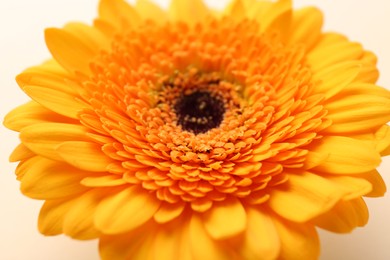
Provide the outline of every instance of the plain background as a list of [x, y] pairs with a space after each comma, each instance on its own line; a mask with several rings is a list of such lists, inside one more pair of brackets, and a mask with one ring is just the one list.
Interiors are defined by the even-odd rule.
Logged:
[[[69, 21], [82, 21], [89, 24], [96, 15], [97, 0], [16, 0], [10, 1], [0, 0], [0, 121], [2, 121], [6, 112], [28, 100], [15, 83], [14, 77], [25, 68], [39, 63], [50, 57], [43, 39], [43, 30], [47, 27], [60, 27]], [[39, 234], [36, 227], [37, 216], [42, 202], [30, 199], [20, 194], [19, 185], [13, 173], [16, 165], [8, 163], [8, 155], [18, 143], [17, 134], [7, 130], [1, 124], [0, 132], [0, 259], [9, 260], [67, 260], [72, 259], [93, 260], [98, 259], [97, 241], [80, 242], [64, 236], [46, 237]], [[390, 1], [386, 0], [295, 0], [295, 7], [314, 5], [322, 9], [325, 14], [325, 31], [336, 31], [346, 34], [351, 40], [363, 43], [366, 49], [373, 50], [379, 57], [379, 66], [381, 77], [378, 84], [390, 88], [390, 33], [388, 27], [390, 23]], [[390, 259], [390, 196], [388, 192], [384, 198], [374, 199], [366, 199], [371, 214], [369, 223], [366, 227], [357, 229], [352, 234], [340, 235], [320, 231], [322, 247], [321, 260], [354, 259], [368, 259], [381, 260]], [[386, 158], [380, 168], [386, 182], [390, 187], [390, 158]], [[209, 4], [216, 7], [224, 6], [227, 1], [209, 0]], [[167, 7], [168, 1], [160, 0], [161, 5]]]

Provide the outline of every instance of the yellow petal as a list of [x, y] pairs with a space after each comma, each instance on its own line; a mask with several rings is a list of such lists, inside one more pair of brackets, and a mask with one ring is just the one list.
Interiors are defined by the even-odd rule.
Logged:
[[[379, 127], [387, 123], [390, 119], [390, 99], [383, 97], [366, 94], [364, 95], [350, 95], [331, 102], [324, 107], [329, 111], [327, 117], [332, 121], [332, 125], [325, 130], [328, 133], [332, 133], [334, 134], [339, 133], [343, 134], [348, 133], [363, 133]], [[361, 105], [363, 101], [364, 105]]]
[[47, 122], [61, 122], [65, 123], [69, 122], [69, 123], [74, 121], [69, 118], [65, 117], [55, 113], [47, 109], [41, 105], [34, 101], [31, 101], [14, 109], [6, 115], [3, 122], [6, 127], [12, 130], [20, 132], [24, 127], [38, 123]]
[[122, 185], [126, 184], [127, 182], [123, 180], [122, 176], [118, 175], [105, 175], [101, 176], [93, 176], [87, 177], [81, 180], [80, 183], [81, 184], [88, 187], [110, 187]]
[[89, 105], [80, 99], [76, 96], [51, 88], [39, 86], [34, 86], [31, 85], [23, 87], [23, 91], [34, 100], [46, 108], [54, 112], [69, 118], [78, 119], [78, 115], [80, 111], [89, 107]]
[[386, 185], [383, 179], [377, 170], [372, 170], [374, 171], [366, 172], [368, 173], [359, 174], [355, 177], [363, 178], [372, 184], [372, 191], [364, 195], [367, 197], [379, 197], [384, 196], [384, 195], [386, 192]]
[[356, 79], [357, 82], [361, 82], [374, 83], [378, 80], [379, 76], [379, 72], [376, 66], [377, 61], [377, 57], [372, 52], [368, 51], [364, 51], [363, 57], [360, 59], [360, 63], [362, 67], [359, 74]]
[[246, 213], [244, 208], [241, 202], [236, 198], [231, 198], [225, 200], [221, 202], [214, 202], [212, 208], [203, 214], [202, 219], [204, 222], [205, 227], [207, 231], [211, 237], [217, 240], [225, 239], [236, 235], [244, 231], [246, 227]]
[[186, 22], [192, 24], [205, 19], [206, 17], [211, 15], [211, 13], [207, 7], [202, 0], [172, 0], [169, 9], [169, 18], [174, 21], [179, 21]]
[[246, 259], [261, 259], [266, 260], [277, 259], [280, 252], [280, 242], [279, 235], [272, 220], [272, 216], [270, 216], [265, 212], [260, 209], [249, 208], [247, 210], [248, 224], [245, 235], [244, 243], [242, 247], [242, 256]]
[[356, 175], [350, 176], [339, 176], [334, 175], [330, 176], [326, 176], [326, 178], [339, 186], [342, 190], [346, 191], [346, 193], [343, 197], [343, 200], [350, 200], [355, 199], [367, 194], [372, 191], [373, 188], [370, 182]]
[[32, 198], [45, 200], [48, 199], [57, 199], [62, 198], [83, 192], [87, 189], [80, 184], [80, 180], [86, 176], [87, 174], [71, 167], [65, 164], [46, 159], [41, 157], [40, 159], [35, 161], [30, 167], [25, 169], [24, 177], [21, 182], [21, 189], [22, 193]]
[[158, 23], [162, 24], [162, 23], [166, 22], [167, 18], [167, 13], [158, 6], [149, 0], [137, 0], [136, 5], [135, 7], [137, 11], [141, 16], [144, 20], [149, 19], [153, 20]]
[[112, 24], [118, 29], [125, 29], [131, 26], [137, 25], [140, 21], [140, 17], [136, 10], [125, 1], [121, 0], [100, 0], [99, 9], [99, 17], [104, 20]]
[[313, 75], [313, 79], [316, 83], [317, 80], [320, 83], [315, 85], [315, 93], [321, 93], [325, 94], [326, 100], [332, 97], [341, 91], [349, 84], [353, 82], [353, 81], [359, 73], [360, 67], [356, 62], [344, 62], [339, 64], [327, 67], [319, 71]]
[[130, 231], [142, 225], [151, 219], [160, 206], [161, 201], [157, 200], [154, 194], [150, 194], [146, 191], [139, 187], [135, 186], [122, 190], [108, 197], [100, 203], [96, 211], [95, 220], [96, 227], [105, 234], [116, 234]]
[[103, 153], [100, 145], [88, 142], [76, 141], [69, 141], [61, 144], [57, 146], [56, 151], [61, 158], [73, 166], [80, 169], [89, 171], [98, 172], [103, 172], [107, 171], [109, 164], [113, 162], [110, 158]]
[[55, 160], [61, 160], [61, 156], [56, 152], [57, 146], [67, 141], [85, 140], [86, 141], [89, 139], [86, 135], [86, 128], [82, 126], [78, 125], [58, 123], [40, 123], [24, 127], [20, 134], [20, 138], [24, 145], [32, 151], [37, 154]]
[[246, 18], [247, 14], [246, 13], [246, 9], [244, 4], [242, 0], [235, 0], [230, 3], [225, 10], [224, 9], [223, 15], [229, 16], [237, 20], [242, 20], [242, 19]]
[[102, 235], [99, 240], [99, 248], [100, 256], [102, 260], [124, 259], [139, 260], [154, 260], [154, 251], [150, 249], [153, 248], [154, 242], [154, 235], [157, 229], [154, 225], [149, 223], [142, 228], [129, 232], [122, 234], [111, 236], [106, 235]]
[[368, 221], [368, 210], [366, 204], [362, 198], [358, 198], [353, 200], [347, 201], [341, 201], [331, 210], [325, 214], [320, 216], [313, 221], [316, 225], [322, 228], [333, 232], [342, 233], [346, 233], [351, 232], [355, 228], [359, 226], [364, 226]]
[[96, 28], [87, 25], [82, 23], [72, 22], [73, 23], [69, 23], [64, 26], [63, 30], [71, 34], [71, 35], [75, 37], [82, 42], [85, 46], [89, 46], [90, 48], [95, 50], [97, 51], [106, 50], [110, 49], [111, 43], [110, 39], [107, 37], [101, 32]]
[[295, 44], [299, 43], [304, 45], [308, 51], [311, 49], [321, 36], [321, 30], [323, 23], [323, 15], [321, 11], [316, 8], [312, 7], [308, 7], [293, 12], [292, 25], [291, 23], [290, 35], [288, 38], [288, 44]]
[[69, 210], [64, 218], [63, 225], [63, 232], [67, 235], [80, 240], [85, 240], [97, 238], [100, 234], [96, 228], [94, 227], [93, 218], [96, 208], [104, 194], [104, 190], [91, 190], [76, 199]]
[[163, 202], [158, 210], [154, 215], [154, 219], [156, 222], [161, 224], [164, 223], [171, 221], [181, 215], [185, 208], [185, 203], [181, 202], [174, 204]]
[[14, 149], [9, 158], [10, 163], [11, 162], [15, 162], [25, 160], [30, 158], [34, 156], [36, 154], [29, 149], [23, 144], [21, 143]]
[[62, 29], [53, 28], [45, 29], [45, 38], [46, 44], [54, 59], [60, 64], [68, 71], [72, 73], [80, 72], [86, 75], [90, 75], [90, 70], [89, 65], [100, 49], [95, 49], [88, 45], [77, 37], [66, 31]]
[[310, 65], [311, 69], [316, 72], [332, 65], [337, 64], [343, 62], [347, 60], [358, 60], [363, 54], [363, 49], [361, 45], [357, 43], [352, 43], [345, 39], [345, 40], [322, 46], [321, 42], [315, 47], [311, 51], [307, 56], [307, 60]]
[[228, 247], [224, 247], [220, 244], [213, 240], [208, 234], [205, 229], [201, 219], [197, 214], [194, 214], [191, 219], [190, 224], [189, 234], [189, 238], [191, 245], [191, 249], [192, 255], [194, 260], [207, 260], [222, 259], [227, 260], [234, 259], [232, 252], [230, 252]]
[[161, 260], [184, 259], [179, 255], [182, 255], [181, 252], [184, 249], [179, 246], [183, 243], [189, 243], [188, 238], [184, 241], [180, 241], [183, 239], [182, 234], [184, 230], [188, 224], [182, 221], [174, 221], [174, 223], [169, 223], [169, 225], [164, 225], [156, 232], [154, 242], [154, 248], [151, 249], [154, 253], [155, 259]]
[[[326, 159], [319, 165], [312, 169], [314, 170], [331, 174], [347, 174], [362, 173], [370, 171], [376, 168], [381, 163], [381, 158], [379, 154], [375, 149], [374, 145], [370, 145], [362, 141], [353, 138], [338, 136], [325, 136], [316, 146], [312, 148], [313, 152], [327, 155]], [[308, 156], [310, 156], [309, 152]]]
[[63, 231], [63, 222], [64, 218], [69, 210], [71, 209], [73, 205], [74, 199], [70, 198], [66, 199], [56, 200], [49, 200], [44, 203], [40, 211], [38, 221], [38, 228], [41, 233], [45, 235], [51, 236], [61, 234]]
[[283, 221], [277, 218], [273, 218], [276, 228], [280, 238], [281, 244], [281, 253], [278, 259], [285, 260], [293, 260], [314, 259], [318, 259], [320, 251], [319, 241], [317, 233], [313, 225], [307, 224], [298, 224], [291, 222]]
[[326, 179], [314, 174], [305, 172], [299, 175], [290, 174], [288, 184], [286, 188], [274, 188], [270, 194], [269, 205], [276, 213], [285, 218], [295, 222], [305, 222], [331, 209], [343, 196], [346, 192], [339, 189], [337, 185], [334, 184]]
[[275, 3], [270, 4], [267, 9], [260, 1], [257, 5], [255, 3], [255, 10], [249, 11], [253, 17], [259, 22], [262, 32], [276, 32], [281, 33], [282, 40], [285, 40], [288, 32], [289, 32], [292, 18], [292, 0], [280, 0]]

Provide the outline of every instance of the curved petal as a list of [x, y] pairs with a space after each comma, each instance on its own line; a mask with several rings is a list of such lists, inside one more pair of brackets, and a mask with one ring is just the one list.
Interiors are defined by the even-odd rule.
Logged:
[[[315, 153], [326, 155], [324, 160], [317, 166], [312, 169], [314, 170], [331, 174], [351, 174], [368, 172], [376, 168], [381, 163], [381, 158], [374, 145], [368, 144], [360, 140], [352, 138], [339, 136], [324, 136], [317, 145], [312, 147], [311, 150]], [[311, 156], [310, 152], [307, 156]]]
[[29, 149], [23, 144], [21, 143], [14, 149], [9, 158], [10, 163], [11, 162], [14, 162], [26, 160], [36, 155], [36, 154]]
[[313, 223], [321, 228], [334, 232], [341, 233], [347, 233], [351, 232], [354, 228], [364, 226], [368, 221], [368, 210], [366, 204], [362, 198], [357, 198], [357, 199], [346, 201], [341, 201], [335, 205], [335, 207], [325, 214], [320, 216], [312, 221]]
[[368, 193], [363, 196], [370, 197], [383, 197], [387, 190], [385, 182], [377, 170], [374, 170], [369, 172], [361, 174], [356, 175], [356, 177], [362, 178], [369, 182], [372, 186], [372, 190]]
[[86, 75], [90, 75], [90, 70], [89, 65], [100, 49], [95, 49], [91, 46], [88, 45], [77, 37], [63, 29], [50, 28], [45, 30], [45, 38], [46, 44], [52, 55], [56, 61], [60, 64], [68, 71], [72, 73], [80, 72]]
[[293, 12], [292, 24], [291, 25], [290, 34], [288, 38], [288, 44], [303, 44], [306, 48], [306, 50], [310, 50], [319, 39], [321, 35], [321, 30], [323, 23], [323, 16], [322, 12], [318, 9], [313, 7], [308, 7]]
[[314, 259], [318, 259], [320, 251], [320, 248], [318, 235], [313, 225], [307, 224], [303, 225], [285, 221], [275, 218], [273, 218], [275, 226], [280, 238], [281, 244], [281, 253], [278, 259], [285, 260], [291, 260]]
[[208, 16], [212, 14], [202, 0], [172, 0], [169, 9], [169, 18], [174, 21], [179, 21], [186, 22], [192, 24], [202, 20]]
[[20, 132], [24, 127], [32, 125], [38, 123], [49, 122], [68, 123], [75, 122], [69, 118], [56, 113], [46, 108], [34, 101], [29, 102], [17, 107], [7, 114], [4, 119], [4, 125], [8, 128], [12, 130]]
[[65, 164], [46, 159], [42, 157], [29, 167], [25, 169], [24, 176], [21, 182], [21, 189], [22, 193], [32, 198], [45, 200], [50, 199], [56, 199], [63, 198], [86, 191], [87, 188], [80, 184], [80, 180], [88, 175], [88, 174]]
[[99, 6], [98, 11], [99, 9], [99, 17], [104, 20], [112, 24], [118, 29], [124, 29], [135, 25], [139, 23], [140, 19], [139, 15], [135, 9], [123, 0], [100, 0]]
[[154, 194], [151, 194], [137, 186], [131, 186], [133, 187], [123, 189], [109, 196], [100, 203], [97, 209], [95, 217], [95, 225], [100, 231], [106, 234], [117, 234], [131, 231], [139, 227], [151, 219], [160, 206], [161, 202], [156, 198]]
[[80, 125], [57, 123], [39, 123], [23, 128], [20, 134], [20, 138], [24, 145], [32, 151], [37, 154], [54, 160], [62, 160], [56, 149], [61, 144], [68, 141], [88, 141], [89, 139], [86, 135], [86, 128]]
[[183, 202], [181, 202], [173, 204], [165, 202], [163, 202], [158, 210], [154, 215], [154, 219], [156, 222], [161, 224], [169, 222], [180, 216], [183, 212], [185, 208], [186, 204]]
[[251, 208], [247, 209], [247, 214], [248, 224], [246, 230], [241, 253], [245, 259], [261, 259], [266, 260], [277, 259], [280, 252], [280, 239], [273, 221], [272, 220], [273, 217], [266, 210]]
[[329, 210], [346, 194], [346, 191], [340, 190], [337, 185], [326, 179], [314, 174], [306, 172], [299, 175], [291, 174], [289, 176], [288, 184], [284, 189], [276, 187], [270, 192], [269, 206], [278, 214], [289, 220], [297, 222], [305, 222]]
[[156, 22], [161, 24], [165, 22], [168, 18], [166, 12], [164, 11], [158, 6], [151, 1], [149, 0], [137, 0], [136, 5], [135, 7], [137, 11], [141, 16], [144, 19], [150, 19]]
[[222, 259], [227, 260], [234, 259], [234, 256], [227, 246], [225, 247], [215, 241], [210, 237], [206, 231], [203, 223], [201, 218], [195, 213], [191, 218], [189, 230], [189, 236], [191, 248], [192, 255], [194, 260], [205, 260]]
[[113, 162], [108, 156], [103, 153], [101, 149], [101, 145], [93, 143], [80, 141], [70, 141], [62, 143], [56, 147], [56, 151], [62, 159], [71, 165], [77, 168], [84, 170], [95, 172], [105, 172], [108, 170], [108, 166]]
[[202, 219], [204, 222], [205, 227], [208, 233], [212, 238], [217, 240], [226, 239], [234, 236], [241, 233], [245, 230], [247, 224], [246, 219], [246, 213], [244, 208], [241, 202], [236, 198], [230, 198], [220, 202], [215, 202], [211, 208], [202, 215]]

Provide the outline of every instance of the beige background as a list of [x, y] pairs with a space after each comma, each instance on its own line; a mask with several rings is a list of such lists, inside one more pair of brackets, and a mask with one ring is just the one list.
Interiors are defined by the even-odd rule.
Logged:
[[[45, 27], [55, 26], [59, 27], [68, 21], [75, 20], [89, 23], [96, 14], [97, 0], [0, 0], [0, 118], [1, 122], [7, 111], [29, 99], [19, 90], [13, 78], [26, 67], [37, 64], [49, 57], [43, 38], [43, 31]], [[19, 184], [15, 179], [13, 172], [16, 165], [8, 163], [7, 158], [14, 146], [18, 143], [17, 134], [0, 127], [0, 259], [11, 260], [65, 260], [74, 259], [93, 260], [98, 258], [96, 241], [85, 242], [75, 241], [63, 236], [51, 237], [45, 237], [39, 234], [36, 228], [36, 221], [40, 206], [42, 202], [29, 199], [19, 193]], [[295, 6], [316, 5], [324, 11], [326, 19], [325, 29], [341, 32], [349, 36], [351, 40], [362, 42], [366, 48], [374, 51], [379, 57], [379, 67], [382, 73], [379, 84], [390, 88], [390, 31], [388, 27], [390, 23], [390, 1], [386, 0], [295, 0]], [[381, 260], [390, 259], [390, 197], [389, 192], [383, 199], [366, 199], [371, 215], [369, 224], [365, 228], [355, 230], [352, 234], [344, 235], [336, 235], [320, 231], [322, 243], [322, 260], [339, 259], [368, 259]], [[388, 186], [390, 186], [390, 157], [382, 163], [381, 171]], [[209, 0], [210, 5], [217, 6], [223, 6], [226, 1]], [[160, 0], [163, 6], [167, 6], [167, 1]]]

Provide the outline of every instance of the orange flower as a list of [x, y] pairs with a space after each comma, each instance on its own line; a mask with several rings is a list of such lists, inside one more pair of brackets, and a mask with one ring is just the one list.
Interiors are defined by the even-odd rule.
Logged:
[[173, 0], [168, 13], [146, 0], [141, 0], [133, 7], [120, 0], [101, 0], [98, 17], [92, 26], [72, 22], [61, 29], [46, 29], [45, 40], [54, 60], [28, 69], [17, 77], [18, 84], [33, 100], [9, 113], [4, 122], [7, 127], [20, 133], [21, 143], [11, 155], [11, 161], [20, 161], [16, 172], [23, 193], [32, 198], [46, 200], [39, 217], [39, 230], [46, 235], [65, 234], [77, 239], [100, 239], [100, 252], [102, 259], [224, 259], [316, 259], [319, 253], [319, 244], [315, 226], [342, 234], [367, 223], [368, 213], [362, 196], [382, 196], [386, 188], [376, 169], [384, 155], [390, 152], [390, 130], [386, 124], [390, 119], [390, 92], [374, 84], [378, 76], [375, 56], [339, 34], [321, 32], [322, 14], [315, 8], [292, 10], [290, 0], [272, 2], [249, 0], [236, 0], [222, 12], [210, 11], [201, 0]]

